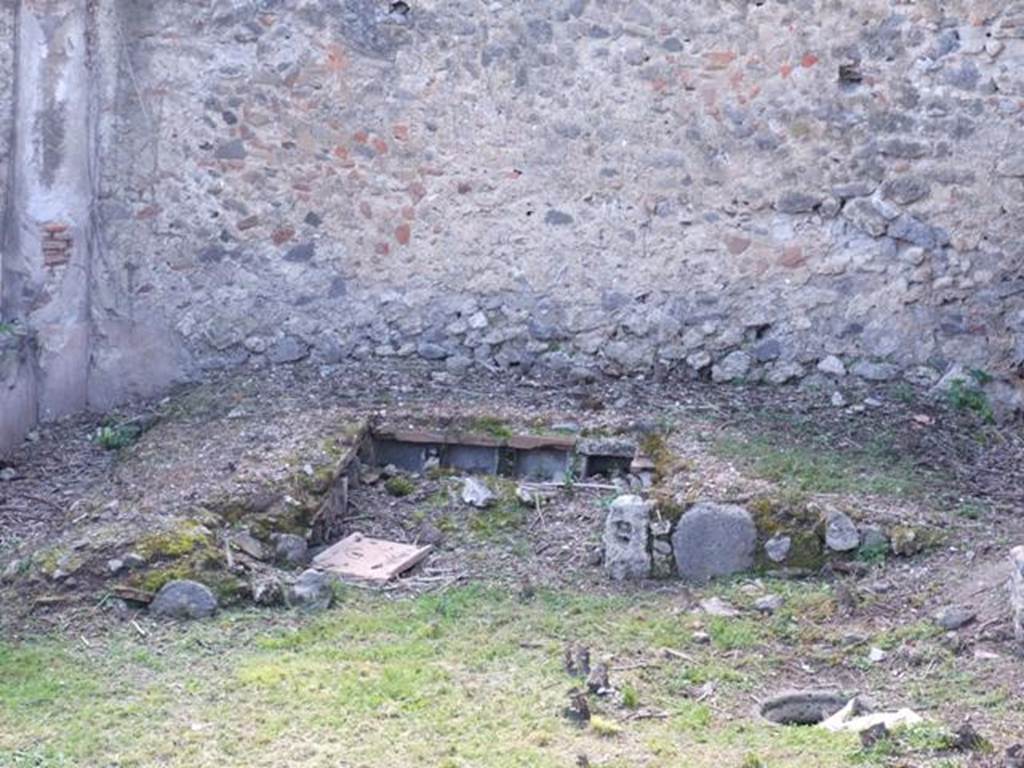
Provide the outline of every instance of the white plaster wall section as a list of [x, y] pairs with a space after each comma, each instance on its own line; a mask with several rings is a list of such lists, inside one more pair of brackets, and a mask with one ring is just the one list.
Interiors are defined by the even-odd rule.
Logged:
[[[86, 403], [86, 381], [89, 346], [88, 298], [91, 243], [91, 86], [87, 30], [88, 0], [25, 1], [20, 5], [17, 28], [17, 73], [13, 162], [9, 248], [5, 256], [5, 304], [32, 329], [39, 352], [41, 417], [52, 418], [83, 408]], [[67, 244], [65, 253], [59, 249], [62, 242]]]

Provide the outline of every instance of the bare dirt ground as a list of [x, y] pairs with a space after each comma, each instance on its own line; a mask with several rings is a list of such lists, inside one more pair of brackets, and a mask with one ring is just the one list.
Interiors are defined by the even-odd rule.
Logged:
[[[483, 584], [529, 598], [538, 589], [616, 597], [662, 595], [700, 628], [699, 600], [714, 593], [730, 601], [756, 624], [753, 600], [774, 590], [802, 607], [786, 630], [768, 635], [757, 654], [773, 660], [758, 670], [754, 687], [717, 705], [732, 718], [743, 718], [760, 695], [782, 688], [833, 685], [864, 691], [890, 706], [911, 706], [950, 725], [970, 720], [1001, 750], [1024, 733], [1024, 673], [1011, 634], [1005, 585], [1009, 548], [1024, 541], [1023, 439], [1018, 425], [996, 426], [904, 385], [870, 387], [845, 381], [825, 390], [754, 387], [710, 387], [701, 383], [637, 380], [572, 384], [449, 374], [418, 366], [364, 366], [343, 371], [302, 366], [219, 375], [154, 402], [137, 404], [104, 419], [81, 417], [46, 426], [1, 466], [6, 470], [0, 489], [0, 624], [7, 639], [57, 635], [96, 635], [127, 620], [149, 626], [143, 612], [113, 610], [105, 564], [157, 532], [179, 531], [181, 523], [223, 513], [235, 498], [252, 499], [299, 476], [315, 477], [318, 468], [376, 420], [434, 423], [478, 419], [535, 430], [567, 425], [591, 434], [663, 434], [669, 455], [659, 487], [660, 499], [682, 506], [696, 500], [838, 506], [862, 523], [916, 530], [923, 545], [909, 557], [884, 552], [837, 561], [799, 583], [752, 577], [701, 588], [674, 580], [620, 586], [606, 580], [597, 554], [609, 489], [562, 488], [543, 508], [505, 506], [483, 516], [458, 500], [459, 479], [443, 475], [414, 477], [409, 494], [397, 498], [374, 470], [352, 493], [344, 529], [406, 541], [431, 541], [437, 549], [423, 567], [384, 590], [390, 599]], [[145, 424], [147, 431], [129, 447], [108, 451], [94, 439], [99, 428], [128, 422]], [[951, 605], [969, 605], [978, 617], [960, 631], [942, 632], [931, 621], [936, 611]], [[749, 651], [741, 643], [720, 653], [722, 662], [742, 665]], [[830, 400], [837, 388], [851, 405], [837, 408]], [[882, 660], [868, 661], [872, 647], [884, 651]]]

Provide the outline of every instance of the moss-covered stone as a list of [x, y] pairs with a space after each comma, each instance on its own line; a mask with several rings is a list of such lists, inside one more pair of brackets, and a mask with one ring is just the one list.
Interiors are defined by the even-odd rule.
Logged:
[[180, 580], [191, 580], [205, 585], [215, 593], [222, 604], [228, 604], [239, 601], [246, 594], [247, 586], [244, 581], [225, 571], [198, 567], [192, 562], [182, 562], [169, 566], [155, 569], [134, 576], [128, 582], [130, 586], [154, 594], [169, 582]]
[[134, 548], [148, 561], [172, 560], [187, 556], [202, 548], [211, 547], [213, 540], [212, 533], [206, 526], [195, 520], [186, 520], [174, 528], [142, 538]]
[[49, 549], [37, 552], [33, 556], [31, 560], [38, 572], [47, 577], [52, 577], [62, 574], [66, 576], [73, 574], [83, 567], [86, 559], [80, 554], [58, 547]]
[[668, 443], [667, 435], [661, 432], [651, 432], [642, 436], [639, 443], [640, 451], [654, 462], [654, 478], [656, 483], [661, 482], [688, 468], [687, 462], [672, 451]]
[[928, 549], [941, 545], [944, 536], [937, 530], [922, 526], [894, 526], [888, 531], [893, 555], [909, 557], [920, 553]]
[[[781, 566], [811, 570], [818, 570], [824, 565], [826, 555], [823, 542], [824, 528], [820, 511], [803, 497], [799, 495], [762, 496], [752, 501], [748, 506], [758, 531], [757, 567], [761, 570], [772, 570]], [[776, 536], [788, 536], [791, 542], [790, 550], [784, 563], [775, 563], [768, 559], [763, 548], [764, 542]]]

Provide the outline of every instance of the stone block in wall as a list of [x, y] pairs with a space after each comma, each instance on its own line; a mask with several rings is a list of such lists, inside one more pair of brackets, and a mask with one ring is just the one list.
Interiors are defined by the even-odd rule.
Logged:
[[604, 568], [611, 578], [618, 581], [649, 578], [652, 566], [650, 548], [650, 515], [653, 505], [637, 496], [625, 495], [614, 500], [606, 517], [603, 541], [604, 547]]

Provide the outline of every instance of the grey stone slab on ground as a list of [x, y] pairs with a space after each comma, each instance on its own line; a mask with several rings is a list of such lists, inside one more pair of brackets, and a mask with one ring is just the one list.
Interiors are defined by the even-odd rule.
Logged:
[[199, 619], [209, 617], [215, 613], [218, 606], [217, 599], [209, 588], [195, 581], [180, 580], [170, 582], [163, 586], [149, 607], [150, 613], [155, 616], [176, 619]]
[[616, 581], [650, 577], [652, 565], [649, 542], [650, 538], [650, 515], [653, 504], [633, 495], [617, 497], [610, 507], [606, 519], [603, 541], [604, 547], [604, 567], [609, 576]]
[[679, 521], [672, 537], [678, 574], [683, 578], [702, 581], [718, 576], [725, 576], [749, 570], [753, 567], [757, 534], [756, 526], [748, 511], [739, 506], [705, 502], [696, 505], [686, 512]]

